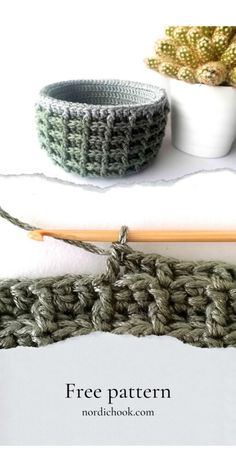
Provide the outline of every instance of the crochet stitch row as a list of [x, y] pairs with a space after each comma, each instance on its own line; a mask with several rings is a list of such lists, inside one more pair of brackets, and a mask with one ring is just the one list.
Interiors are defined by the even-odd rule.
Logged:
[[[31, 280], [8, 279], [0, 281], [0, 348], [10, 348], [18, 346], [41, 346], [63, 340], [70, 337], [87, 334], [93, 331], [103, 331], [118, 334], [131, 334], [137, 336], [155, 335], [159, 336], [168, 335], [195, 346], [204, 347], [221, 347], [236, 346], [236, 266], [213, 261], [207, 262], [181, 261], [156, 254], [146, 254], [134, 250], [126, 244], [127, 228], [121, 230], [120, 242], [115, 243], [106, 251], [90, 244], [74, 241], [68, 241], [89, 251], [108, 255], [106, 271], [99, 275], [69, 275]], [[14, 218], [0, 208], [0, 216], [25, 229], [34, 228]]]
[[164, 90], [154, 86], [127, 81], [110, 80], [106, 81], [84, 81], [80, 80], [56, 83], [45, 87], [41, 92], [36, 109], [38, 133], [41, 145], [52, 159], [67, 171], [77, 173], [83, 176], [121, 176], [139, 171], [155, 158], [161, 145], [165, 130], [169, 108], [167, 97]]

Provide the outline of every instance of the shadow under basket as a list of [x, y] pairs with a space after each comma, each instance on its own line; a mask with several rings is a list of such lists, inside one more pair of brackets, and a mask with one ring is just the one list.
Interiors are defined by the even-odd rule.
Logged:
[[37, 124], [40, 143], [54, 161], [66, 170], [84, 176], [121, 176], [138, 172], [148, 165], [157, 155], [164, 136], [169, 106], [166, 91], [156, 86], [127, 81], [109, 80], [79, 80], [55, 83], [47, 86], [41, 90], [40, 95], [36, 108]]

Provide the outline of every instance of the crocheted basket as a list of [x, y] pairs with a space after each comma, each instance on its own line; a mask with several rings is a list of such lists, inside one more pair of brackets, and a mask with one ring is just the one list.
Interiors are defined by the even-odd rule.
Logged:
[[139, 171], [155, 158], [161, 145], [165, 130], [169, 108], [168, 101], [165, 91], [155, 86], [133, 82], [113, 80], [86, 80], [61, 82], [49, 85], [42, 89], [36, 108], [38, 133], [41, 145], [52, 159], [67, 171], [76, 173], [82, 176], [121, 176]]

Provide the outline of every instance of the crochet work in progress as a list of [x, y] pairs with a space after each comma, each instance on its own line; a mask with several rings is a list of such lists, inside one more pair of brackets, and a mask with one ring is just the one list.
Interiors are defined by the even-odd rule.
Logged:
[[[137, 336], [155, 335], [159, 336], [168, 335], [195, 346], [204, 347], [219, 347], [236, 346], [236, 266], [215, 262], [188, 262], [153, 254], [147, 254], [134, 250], [126, 244], [127, 228], [123, 226], [120, 236], [120, 241], [112, 244], [107, 251], [93, 245], [76, 241], [65, 241], [90, 251], [108, 256], [106, 271], [99, 275], [69, 275], [31, 280], [6, 279], [0, 281], [0, 348], [10, 348], [18, 346], [28, 346], [37, 347], [60, 341], [70, 337], [88, 334], [95, 331], [110, 332], [116, 334], [131, 334]], [[35, 228], [12, 217], [0, 208], [0, 216], [25, 229], [30, 230]]]
[[140, 171], [151, 161], [156, 158], [163, 139], [169, 110], [168, 100], [164, 90], [154, 86], [139, 83], [113, 80], [103, 81], [80, 81], [57, 82], [42, 89], [36, 108], [38, 134], [41, 145], [52, 159], [67, 171], [79, 174], [83, 176], [122, 176]]

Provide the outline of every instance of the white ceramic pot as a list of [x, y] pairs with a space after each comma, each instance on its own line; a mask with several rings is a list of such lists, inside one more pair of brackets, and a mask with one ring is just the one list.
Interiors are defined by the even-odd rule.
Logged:
[[236, 137], [236, 88], [228, 86], [210, 86], [199, 84], [189, 84], [178, 80], [170, 79], [171, 113], [172, 142], [174, 146], [180, 150], [192, 155], [207, 158], [217, 158], [222, 157], [228, 154]]

